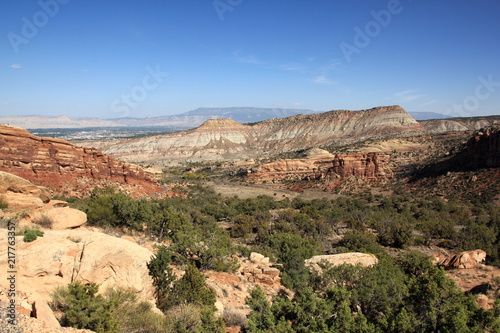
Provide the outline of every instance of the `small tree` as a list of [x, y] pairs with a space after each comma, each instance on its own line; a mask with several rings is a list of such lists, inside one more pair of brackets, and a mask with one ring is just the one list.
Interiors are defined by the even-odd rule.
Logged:
[[191, 303], [201, 307], [206, 306], [213, 306], [216, 300], [214, 291], [207, 286], [205, 282], [205, 278], [197, 268], [193, 265], [189, 264], [185, 273], [181, 279], [175, 282], [170, 296], [168, 302], [169, 308], [184, 303]]
[[147, 267], [149, 271], [149, 274], [152, 278], [155, 289], [154, 294], [156, 299], [156, 303], [159, 309], [166, 311], [168, 307], [167, 301], [172, 287], [172, 283], [177, 279], [169, 265], [171, 262], [171, 252], [164, 246], [159, 246], [157, 249], [157, 254], [151, 258], [150, 262], [147, 263]]
[[76, 328], [83, 329], [89, 329], [99, 333], [111, 333], [119, 331], [119, 326], [114, 316], [113, 311], [116, 305], [114, 302], [108, 301], [101, 296], [96, 294], [99, 288], [98, 284], [92, 283], [85, 285], [78, 282], [68, 285], [68, 294], [65, 302], [67, 306], [63, 320], [63, 324]]

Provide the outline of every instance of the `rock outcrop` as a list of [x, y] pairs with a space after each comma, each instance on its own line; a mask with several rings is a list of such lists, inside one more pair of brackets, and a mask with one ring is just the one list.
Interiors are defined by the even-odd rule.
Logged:
[[36, 208], [42, 207], [46, 203], [50, 201], [50, 193], [46, 188], [38, 186], [25, 179], [6, 172], [0, 171], [0, 195], [8, 204], [9, 208], [17, 210]]
[[45, 226], [53, 230], [61, 230], [72, 229], [77, 228], [83, 225], [87, 222], [87, 215], [83, 212], [79, 210], [68, 207], [45, 207], [33, 214], [33, 221], [45, 220], [49, 222], [51, 226]]
[[466, 117], [456, 118], [442, 119], [438, 119], [419, 121], [419, 122], [425, 129], [427, 133], [432, 134], [451, 132], [472, 131], [500, 124], [500, 116], [496, 116], [476, 117]]
[[253, 252], [249, 259], [241, 259], [238, 271], [232, 274], [228, 273], [211, 271], [207, 272], [208, 276], [206, 282], [208, 286], [214, 290], [216, 294], [217, 302], [221, 307], [223, 312], [230, 312], [235, 315], [241, 316], [242, 320], [246, 320], [246, 316], [250, 313], [250, 308], [244, 301], [250, 295], [250, 291], [259, 286], [269, 298], [275, 295], [281, 290], [285, 290], [281, 283], [281, 273], [279, 269], [273, 266], [269, 259], [258, 253]]
[[342, 145], [362, 141], [369, 139], [405, 136], [423, 132], [423, 127], [414, 120], [405, 110], [398, 106], [388, 106], [359, 111], [332, 111], [320, 114], [302, 115], [268, 120], [250, 125], [243, 125], [233, 120], [227, 119], [219, 119], [209, 120], [196, 129], [164, 135], [119, 141], [105, 149], [106, 153], [125, 160], [157, 162], [236, 159], [260, 157], [277, 153], [328, 145]]
[[[23, 243], [21, 235], [17, 237], [18, 284], [27, 295], [31, 298], [39, 297], [46, 300], [55, 287], [68, 284], [76, 281], [99, 283], [101, 292], [110, 287], [121, 287], [133, 289], [143, 299], [153, 299], [153, 288], [146, 264], [151, 259], [152, 253], [148, 250], [132, 242], [95, 232], [79, 230], [55, 231], [47, 230], [44, 235], [29, 243]], [[7, 267], [7, 231], [3, 229], [0, 235], [0, 267]], [[5, 268], [0, 274], [0, 284], [5, 286], [7, 270]]]
[[439, 266], [442, 266], [446, 269], [468, 269], [477, 267], [484, 263], [487, 255], [485, 251], [481, 250], [475, 250], [471, 251], [465, 251], [455, 255], [448, 257], [434, 257], [434, 263]]
[[24, 129], [0, 124], [0, 171], [5, 171], [39, 184], [57, 188], [64, 182], [75, 182], [79, 179], [105, 179], [138, 186], [144, 189], [145, 193], [151, 194], [161, 189], [153, 178], [140, 167], [122, 162], [93, 148], [83, 147], [78, 147], [67, 141], [53, 138], [41, 138], [33, 135]]
[[387, 167], [387, 162], [388, 156], [382, 154], [374, 153], [361, 154], [359, 153], [354, 153], [352, 154], [337, 154], [332, 162], [333, 166], [328, 169], [327, 176], [332, 175], [337, 175], [341, 178], [347, 178], [353, 176], [357, 178], [368, 179], [377, 179], [389, 177], [392, 177], [393, 174], [391, 169]]
[[[418, 179], [423, 177], [436, 176], [452, 172], [470, 171], [487, 168], [496, 168], [500, 167], [500, 126], [496, 126], [476, 131], [468, 141], [465, 146], [451, 157], [436, 163], [428, 165], [419, 170], [415, 173], [414, 178]], [[492, 182], [496, 181], [492, 179]]]
[[359, 180], [385, 180], [392, 177], [393, 173], [388, 164], [389, 155], [374, 153], [360, 154], [362, 153], [339, 154], [333, 155], [324, 150], [316, 148], [314, 154], [306, 153], [307, 158], [301, 159], [292, 159], [278, 160], [255, 167], [241, 171], [245, 175], [248, 180], [257, 183], [276, 183], [285, 181], [312, 180], [320, 180], [327, 184], [334, 186], [343, 182], [344, 180], [352, 177]]
[[356, 265], [360, 265], [364, 267], [369, 267], [374, 265], [378, 263], [378, 260], [375, 255], [355, 252], [345, 253], [330, 255], [319, 255], [305, 260], [306, 267], [310, 267], [318, 272], [322, 272], [321, 264], [324, 263], [333, 267], [338, 266], [344, 264]]

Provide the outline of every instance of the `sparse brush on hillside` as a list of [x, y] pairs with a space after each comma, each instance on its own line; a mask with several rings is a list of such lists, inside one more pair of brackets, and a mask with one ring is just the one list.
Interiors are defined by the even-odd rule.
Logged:
[[[172, 242], [173, 261], [181, 264], [194, 263], [198, 268], [225, 271], [235, 270], [237, 264], [230, 256], [240, 251], [232, 244], [235, 239], [284, 263], [283, 253], [280, 247], [270, 241], [275, 235], [284, 234], [297, 235], [314, 245], [316, 253], [339, 252], [358, 247], [379, 254], [379, 248], [368, 243], [356, 245], [356, 237], [361, 236], [360, 241], [367, 240], [363, 235], [375, 235], [378, 245], [403, 248], [413, 245], [437, 245], [456, 251], [482, 248], [488, 253], [488, 263], [500, 265], [500, 209], [489, 203], [474, 203], [444, 200], [437, 197], [410, 196], [402, 192], [385, 198], [364, 194], [351, 197], [340, 197], [334, 200], [316, 199], [311, 201], [300, 199], [278, 201], [268, 196], [259, 196], [251, 199], [225, 198], [217, 195], [211, 190], [198, 186], [190, 188], [187, 198], [171, 198], [160, 200], [135, 200], [124, 194], [116, 193], [94, 194], [87, 201], [88, 223], [104, 227], [108, 226], [143, 231], [159, 240], [168, 239]], [[345, 227], [357, 232], [341, 244], [330, 240], [337, 230]], [[218, 225], [220, 221], [231, 227], [224, 231]]]

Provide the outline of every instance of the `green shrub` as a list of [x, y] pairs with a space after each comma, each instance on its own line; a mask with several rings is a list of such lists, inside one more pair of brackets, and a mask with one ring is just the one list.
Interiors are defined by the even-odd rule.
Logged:
[[172, 284], [176, 278], [172, 270], [169, 266], [171, 262], [171, 252], [164, 246], [159, 246], [157, 249], [157, 254], [151, 258], [151, 260], [146, 264], [149, 271], [149, 274], [153, 280], [153, 285], [155, 289], [154, 293], [157, 305], [160, 310], [165, 311], [168, 309], [168, 303], [170, 292], [172, 288]]
[[27, 243], [35, 240], [39, 237], [42, 237], [44, 234], [41, 230], [37, 229], [32, 229], [28, 228], [24, 230], [24, 234], [23, 241]]
[[117, 301], [111, 301], [107, 300], [102, 296], [97, 294], [99, 287], [96, 283], [91, 283], [86, 285], [76, 282], [68, 285], [66, 290], [62, 289], [58, 289], [53, 295], [53, 303], [55, 307], [64, 312], [61, 325], [82, 329], [89, 329], [99, 333], [108, 333], [119, 332], [119, 325], [114, 313], [114, 311], [118, 305]]

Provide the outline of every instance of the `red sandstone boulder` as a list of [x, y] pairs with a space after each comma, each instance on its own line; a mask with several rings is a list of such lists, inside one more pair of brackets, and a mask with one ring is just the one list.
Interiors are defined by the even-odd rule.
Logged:
[[438, 266], [442, 266], [446, 269], [464, 269], [473, 268], [477, 267], [485, 261], [487, 255], [485, 251], [481, 250], [474, 250], [472, 251], [466, 251], [449, 257], [442, 261], [437, 263]]

